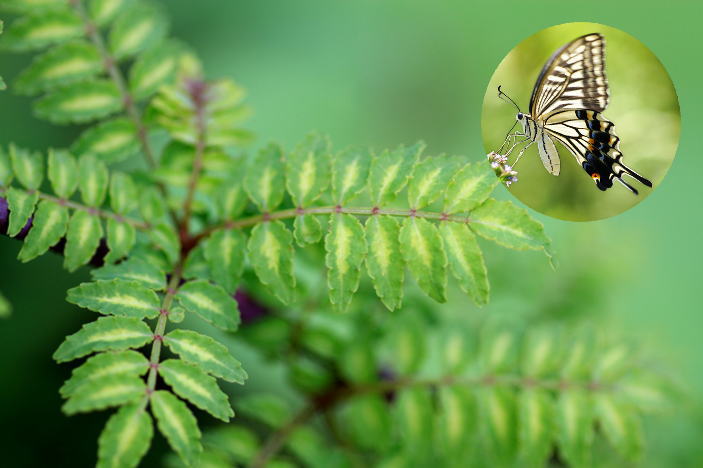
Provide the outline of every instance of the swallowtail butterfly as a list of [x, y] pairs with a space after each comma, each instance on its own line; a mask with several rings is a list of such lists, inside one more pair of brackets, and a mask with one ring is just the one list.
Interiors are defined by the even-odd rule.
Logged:
[[613, 186], [613, 180], [617, 180], [633, 193], [638, 194], [637, 190], [621, 178], [625, 174], [652, 188], [651, 182], [624, 164], [622, 160], [623, 156], [619, 149], [619, 138], [614, 132], [614, 124], [601, 115], [609, 104], [609, 90], [605, 70], [605, 40], [601, 34], [593, 33], [576, 38], [556, 51], [542, 68], [532, 92], [528, 113], [522, 113], [515, 102], [499, 89], [499, 96], [506, 96], [518, 109], [517, 120], [522, 126], [522, 131], [509, 134], [504, 145], [511, 139], [513, 144], [507, 154], [520, 144], [525, 144], [518, 155], [516, 163], [527, 148], [536, 142], [542, 163], [548, 172], [558, 177], [560, 171], [560, 161], [554, 140], [562, 144], [576, 159], [600, 190], [604, 191]]

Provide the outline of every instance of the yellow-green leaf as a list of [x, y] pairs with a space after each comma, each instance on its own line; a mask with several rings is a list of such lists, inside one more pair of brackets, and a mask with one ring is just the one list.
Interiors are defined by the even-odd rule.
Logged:
[[124, 7], [132, 2], [132, 0], [89, 0], [88, 5], [88, 9], [90, 16], [95, 22], [97, 25], [102, 26], [110, 22]]
[[76, 123], [86, 123], [112, 114], [122, 109], [123, 103], [121, 95], [116, 85], [111, 81], [104, 79], [73, 83], [49, 93], [35, 102], [34, 108], [38, 116], [57, 124]]
[[284, 179], [284, 170], [282, 150], [278, 145], [270, 144], [259, 152], [255, 158], [253, 158], [248, 167], [244, 184], [247, 192], [252, 200], [259, 208], [262, 212], [269, 212], [276, 208], [281, 202], [283, 198], [285, 182]]
[[9, 148], [9, 153], [14, 173], [16, 177], [23, 186], [31, 190], [38, 190], [42, 183], [44, 175], [44, 156], [37, 152], [32, 152], [17, 147], [12, 143]]
[[29, 232], [19, 253], [18, 257], [23, 263], [29, 261], [44, 253], [61, 239], [66, 232], [69, 216], [67, 208], [47, 200], [42, 200], [39, 204], [33, 219], [32, 227]]
[[118, 60], [135, 55], [157, 42], [166, 35], [168, 27], [166, 20], [160, 9], [151, 4], [144, 2], [136, 2], [119, 14], [113, 25], [109, 35], [109, 46], [112, 53]]
[[366, 253], [366, 245], [364, 229], [360, 222], [352, 215], [338, 213], [331, 215], [329, 231], [325, 238], [327, 277], [330, 301], [333, 307], [339, 311], [345, 311], [348, 307], [354, 293], [359, 287], [360, 269]]
[[80, 412], [87, 412], [102, 409], [113, 406], [119, 406], [143, 398], [146, 394], [146, 383], [139, 377], [127, 374], [116, 374], [112, 375], [105, 375], [99, 378], [92, 379], [76, 389], [62, 408], [66, 414], [71, 415]]
[[153, 434], [153, 427], [152, 420], [143, 405], [137, 403], [124, 406], [111, 416], [100, 436], [98, 441], [99, 447], [97, 468], [127, 468], [136, 467], [149, 448]]
[[272, 221], [256, 225], [252, 230], [248, 245], [248, 250], [250, 262], [261, 282], [271, 288], [275, 296], [285, 304], [289, 303], [294, 299], [295, 285], [295, 278], [293, 274], [293, 258], [292, 235], [283, 223], [279, 221]]
[[371, 156], [368, 150], [359, 148], [351, 148], [343, 151], [335, 156], [333, 163], [332, 182], [332, 188], [333, 198], [337, 204], [341, 206], [350, 200], [363, 190], [367, 183]]
[[372, 160], [369, 173], [368, 184], [372, 202], [375, 206], [379, 207], [393, 201], [398, 192], [404, 188], [412, 172], [414, 166], [425, 146], [421, 141], [409, 147], [401, 146], [392, 151], [386, 150]]
[[643, 445], [643, 431], [639, 417], [635, 409], [630, 402], [607, 393], [599, 393], [594, 396], [596, 413], [599, 424], [612, 446], [626, 459], [633, 462], [637, 461], [642, 453]]
[[286, 156], [286, 185], [296, 207], [306, 207], [317, 198], [329, 183], [329, 158], [330, 144], [328, 138], [317, 134], [311, 134], [292, 151]]
[[9, 217], [9, 225], [7, 231], [8, 236], [13, 237], [17, 235], [27, 224], [33, 212], [38, 200], [38, 196], [37, 192], [33, 192], [29, 193], [23, 190], [12, 187], [7, 190], [6, 195], [8, 206], [10, 212]]
[[470, 219], [470, 226], [473, 231], [485, 238], [493, 241], [505, 247], [521, 250], [528, 249], [549, 249], [550, 239], [544, 234], [543, 225], [531, 217], [524, 208], [519, 207], [508, 201], [500, 201], [489, 199], [471, 212]]
[[454, 174], [446, 189], [444, 200], [444, 212], [449, 214], [458, 213], [465, 213], [469, 212], [485, 201], [492, 192], [498, 183], [498, 181], [488, 165], [476, 162], [467, 164]]
[[107, 245], [109, 250], [103, 261], [107, 264], [114, 262], [128, 255], [136, 241], [136, 231], [134, 226], [124, 222], [120, 222], [110, 217], [107, 221]]
[[308, 244], [319, 242], [322, 237], [322, 227], [320, 221], [316, 216], [308, 214], [295, 216], [294, 225], [294, 236], [298, 245], [302, 247]]
[[99, 217], [84, 211], [75, 211], [69, 222], [66, 237], [67, 241], [64, 251], [64, 266], [67, 270], [74, 271], [81, 266], [89, 262], [93, 256], [100, 243], [103, 233], [102, 225]]
[[228, 331], [236, 331], [240, 322], [239, 312], [237, 303], [232, 296], [227, 293], [222, 287], [208, 283], [207, 281], [197, 280], [199, 281], [191, 281], [181, 286], [176, 295], [178, 302], [188, 311], [196, 313], [205, 320], [222, 329]]
[[447, 258], [438, 229], [433, 223], [421, 218], [410, 217], [405, 219], [401, 228], [399, 237], [402, 251], [405, 261], [421, 289], [438, 302], [446, 302], [447, 268]]
[[456, 157], [441, 156], [428, 157], [418, 163], [415, 167], [413, 174], [408, 183], [408, 200], [411, 208], [419, 210], [432, 203], [439, 198], [446, 188], [449, 181], [460, 164], [460, 160]]
[[65, 398], [69, 397], [83, 385], [91, 381], [97, 380], [108, 376], [124, 374], [134, 376], [140, 376], [145, 374], [149, 368], [149, 362], [143, 354], [132, 350], [126, 350], [127, 351], [101, 353], [91, 357], [85, 361], [82, 365], [74, 369], [71, 376], [60, 389], [61, 395]]
[[400, 307], [402, 301], [405, 270], [404, 259], [402, 255], [399, 239], [400, 225], [393, 217], [377, 215], [368, 218], [366, 222], [366, 235], [368, 252], [366, 259], [367, 271], [372, 280], [377, 294], [386, 307], [390, 310], [394, 310]]
[[196, 466], [203, 447], [200, 442], [201, 434], [195, 417], [185, 403], [168, 391], [159, 390], [153, 393], [150, 398], [152, 410], [156, 419], [159, 430], [166, 438], [173, 449], [181, 458], [187, 466]]
[[554, 409], [555, 403], [552, 397], [547, 391], [536, 388], [527, 388], [520, 392], [518, 401], [519, 417], [519, 435], [520, 457], [521, 463], [525, 466], [544, 466], [548, 459], [553, 448], [554, 418]]
[[77, 305], [99, 313], [130, 317], [145, 318], [155, 318], [160, 312], [160, 300], [155, 292], [135, 282], [117, 279], [107, 281], [101, 280], [95, 282], [83, 283], [67, 291], [67, 301]]
[[481, 250], [475, 236], [465, 224], [444, 221], [440, 225], [439, 230], [443, 240], [450, 267], [462, 290], [468, 294], [478, 306], [488, 303], [489, 291], [489, 285], [486, 268]]
[[33, 9], [32, 14], [18, 18], [9, 26], [0, 40], [0, 44], [3, 48], [15, 51], [23, 51], [40, 49], [52, 44], [79, 37], [84, 33], [83, 23], [79, 17], [69, 9], [55, 9], [55, 10], [36, 12]]
[[232, 293], [236, 292], [244, 267], [246, 247], [246, 237], [242, 231], [235, 229], [222, 229], [215, 232], [208, 238], [204, 249], [204, 253], [212, 278], [229, 292]]
[[557, 431], [556, 431], [560, 452], [568, 463], [574, 466], [589, 466], [591, 459], [591, 448], [594, 437], [594, 424], [592, 404], [590, 396], [585, 390], [577, 389], [572, 389], [560, 392], [557, 402], [556, 417]]
[[109, 164], [121, 161], [136, 153], [139, 147], [139, 141], [136, 137], [138, 131], [131, 120], [124, 118], [117, 118], [99, 124], [89, 128], [82, 133], [71, 148], [72, 152], [78, 156], [89, 154], [104, 162]]
[[182, 49], [182, 47], [176, 43], [167, 41], [156, 45], [139, 56], [130, 70], [129, 81], [130, 90], [135, 99], [140, 100], [145, 98], [157, 91], [160, 86], [167, 84], [175, 80], [178, 63]]
[[228, 381], [243, 384], [247, 378], [247, 374], [242, 368], [241, 363], [234, 358], [226, 347], [212, 338], [194, 331], [178, 329], [168, 333], [164, 338], [164, 343], [176, 354], [185, 361], [196, 365], [206, 372]]
[[128, 281], [135, 281], [150, 289], [157, 290], [162, 290], [166, 288], [166, 280], [164, 271], [160, 269], [157, 265], [139, 258], [133, 256], [128, 259], [115, 265], [106, 265], [100, 268], [91, 270], [92, 277], [96, 280], [109, 280], [119, 278]]
[[65, 151], [59, 151], [50, 149], [48, 159], [48, 177], [57, 196], [64, 199], [69, 199], [75, 191], [78, 184], [79, 178], [78, 166], [74, 158]]

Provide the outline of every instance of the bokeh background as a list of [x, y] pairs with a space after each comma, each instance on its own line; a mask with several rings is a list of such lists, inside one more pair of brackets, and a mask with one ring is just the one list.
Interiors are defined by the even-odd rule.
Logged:
[[[617, 215], [641, 202], [658, 187], [674, 159], [679, 138], [680, 128], [679, 106], [674, 87], [665, 69], [655, 55], [642, 43], [627, 33], [605, 25], [583, 22], [574, 22], [551, 27], [538, 32], [518, 43], [501, 62], [491, 78], [484, 97], [482, 115], [482, 134], [486, 151], [497, 150], [503, 143], [507, 129], [515, 123], [516, 107], [498, 98], [496, 89], [500, 85], [518, 104], [523, 112], [529, 112], [529, 100], [537, 77], [542, 67], [556, 50], [579, 36], [595, 32], [601, 33], [605, 38], [606, 71], [610, 92], [610, 103], [602, 116], [615, 124], [615, 132], [620, 138], [620, 149], [624, 155], [624, 163], [653, 182], [653, 190], [626, 176], [624, 180], [640, 192], [637, 197], [614, 180], [614, 187], [604, 192], [598, 190], [588, 174], [562, 144], [555, 142], [561, 158], [561, 174], [556, 178], [544, 169], [538, 154], [537, 144], [532, 145], [515, 168], [519, 173], [519, 181], [509, 189], [518, 199], [539, 212], [570, 221], [590, 221]], [[514, 162], [522, 146], [518, 146], [511, 155], [510, 162]]]
[[[528, 317], [546, 312], [567, 319], [575, 314], [603, 329], [619, 330], [669, 366], [669, 370], [689, 391], [676, 411], [647, 420], [648, 451], [644, 466], [703, 466], [703, 414], [696, 403], [703, 388], [703, 316], [700, 295], [703, 261], [700, 176], [702, 168], [700, 128], [703, 124], [700, 49], [695, 38], [703, 12], [701, 2], [677, 0], [666, 2], [619, 1], [602, 4], [548, 0], [533, 2], [383, 0], [270, 2], [234, 0], [164, 0], [176, 36], [191, 44], [204, 61], [208, 75], [233, 77], [248, 90], [248, 101], [255, 113], [248, 126], [258, 134], [258, 144], [275, 139], [289, 148], [313, 128], [330, 134], [336, 145], [360, 144], [384, 147], [425, 139], [429, 154], [444, 152], [479, 160], [485, 157], [480, 128], [482, 100], [491, 75], [502, 59], [519, 41], [546, 27], [572, 21], [590, 21], [612, 25], [640, 39], [662, 61], [676, 86], [681, 105], [682, 136], [676, 161], [653, 195], [621, 215], [589, 224], [564, 222], [534, 213], [544, 222], [562, 262], [554, 273], [540, 254], [507, 251], [484, 244], [492, 288], [492, 303], [479, 311], [462, 295], [454, 295], [444, 309], [467, 316], [507, 314]], [[51, 254], [24, 266], [15, 261], [19, 242], [0, 237], [0, 289], [14, 303], [14, 316], [0, 323], [0, 418], [6, 434], [0, 439], [0, 449], [8, 466], [89, 466], [95, 461], [96, 434], [105, 422], [105, 413], [68, 417], [61, 415], [58, 389], [71, 367], [55, 365], [50, 356], [62, 339], [94, 315], [64, 303], [65, 290], [88, 277], [86, 270], [70, 276], [60, 268], [61, 260]], [[0, 143], [14, 142], [34, 149], [67, 145], [77, 134], [76, 129], [51, 126], [31, 116], [30, 100], [0, 93]], [[249, 359], [243, 349], [239, 355], [251, 377], [244, 392], [267, 387], [276, 372]], [[0, 71], [9, 83], [29, 58], [0, 55]], [[156, 465], [166, 443], [158, 439], [144, 466]], [[505, 199], [512, 196], [500, 188]]]

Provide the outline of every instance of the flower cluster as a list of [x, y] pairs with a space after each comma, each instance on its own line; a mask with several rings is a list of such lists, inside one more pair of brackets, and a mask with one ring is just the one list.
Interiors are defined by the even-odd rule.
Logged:
[[495, 172], [497, 177], [508, 187], [513, 183], [518, 182], [517, 174], [518, 174], [508, 162], [507, 156], [499, 154], [495, 152], [490, 152], [487, 156], [489, 163]]

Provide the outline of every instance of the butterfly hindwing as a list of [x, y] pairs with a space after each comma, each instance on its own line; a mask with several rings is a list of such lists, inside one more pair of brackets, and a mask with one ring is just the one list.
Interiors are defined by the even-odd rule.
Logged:
[[542, 162], [546, 170], [552, 175], [557, 176], [560, 174], [560, 157], [554, 143], [548, 134], [542, 130], [537, 134], [538, 150]]
[[597, 32], [579, 37], [568, 43], [554, 53], [540, 72], [531, 96], [529, 110], [533, 118], [538, 121], [547, 118], [549, 114], [563, 110], [569, 110], [588, 109], [601, 112], [607, 107], [609, 99], [607, 81], [605, 74], [605, 42], [602, 35]]

